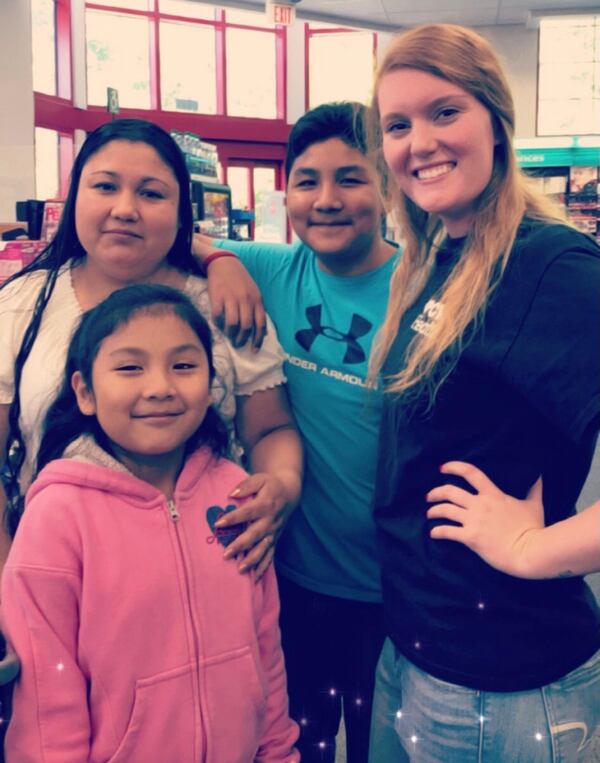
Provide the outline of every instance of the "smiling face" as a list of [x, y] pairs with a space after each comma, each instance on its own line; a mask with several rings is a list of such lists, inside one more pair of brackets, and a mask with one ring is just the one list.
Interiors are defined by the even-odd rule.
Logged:
[[165, 259], [175, 240], [178, 228], [179, 185], [171, 169], [147, 143], [115, 140], [108, 143], [89, 158], [82, 171], [75, 206], [75, 224], [78, 237], [87, 254], [85, 265], [93, 277], [116, 287], [148, 279], [165, 263]]
[[356, 275], [381, 265], [381, 222], [382, 210], [375, 173], [366, 158], [358, 149], [352, 148], [337, 137], [310, 145], [295, 161], [290, 172], [287, 193], [287, 208], [292, 227], [301, 240], [315, 252], [323, 268], [335, 274]]
[[101, 428], [110, 440], [119, 459], [136, 474], [140, 465], [152, 463], [155, 457], [168, 457], [165, 463], [181, 460], [187, 442], [200, 426], [210, 403], [208, 360], [202, 343], [192, 328], [174, 313], [162, 310], [158, 312], [139, 312], [103, 341], [93, 364], [91, 389], [86, 386], [79, 372], [74, 373], [72, 382], [80, 410], [86, 415], [95, 415]]
[[377, 95], [383, 138], [383, 151], [385, 159], [401, 190], [418, 206], [429, 213], [436, 213], [441, 217], [449, 234], [454, 237], [466, 235], [470, 230], [480, 196], [490, 181], [493, 169], [495, 138], [490, 113], [479, 101], [457, 85], [423, 71], [407, 68], [402, 68], [385, 73], [380, 80]]

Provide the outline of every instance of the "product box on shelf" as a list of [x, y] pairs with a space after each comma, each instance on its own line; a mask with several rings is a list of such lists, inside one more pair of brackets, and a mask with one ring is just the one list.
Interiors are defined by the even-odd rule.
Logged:
[[45, 202], [44, 207], [41, 233], [40, 238], [46, 242], [50, 241], [54, 236], [58, 227], [64, 206], [64, 202], [56, 200], [49, 200]]
[[35, 240], [17, 240], [13, 241], [0, 241], [0, 284], [29, 264], [40, 254], [47, 244], [47, 241]]
[[599, 168], [595, 166], [572, 166], [569, 173], [569, 191], [566, 197], [566, 206], [570, 220], [582, 231], [600, 239], [599, 218]]

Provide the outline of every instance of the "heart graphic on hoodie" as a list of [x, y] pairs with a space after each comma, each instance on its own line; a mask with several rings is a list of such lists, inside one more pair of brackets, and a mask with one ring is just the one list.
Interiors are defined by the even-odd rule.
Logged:
[[247, 521], [230, 526], [217, 528], [215, 524], [220, 517], [238, 508], [235, 504], [229, 504], [224, 508], [220, 506], [216, 505], [209, 507], [206, 512], [206, 516], [208, 524], [214, 536], [220, 544], [226, 547], [246, 529], [248, 525]]

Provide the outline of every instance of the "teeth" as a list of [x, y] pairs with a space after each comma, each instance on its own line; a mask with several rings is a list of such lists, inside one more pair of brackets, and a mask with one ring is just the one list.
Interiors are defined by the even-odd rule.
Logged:
[[431, 179], [438, 177], [442, 175], [446, 174], [451, 171], [455, 166], [451, 163], [445, 163], [445, 164], [434, 166], [436, 167], [431, 167], [420, 170], [417, 173], [417, 177], [424, 180]]

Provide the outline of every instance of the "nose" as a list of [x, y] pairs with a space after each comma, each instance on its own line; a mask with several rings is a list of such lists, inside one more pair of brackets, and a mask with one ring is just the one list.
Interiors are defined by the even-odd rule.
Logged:
[[143, 396], [147, 399], [170, 399], [175, 395], [175, 391], [170, 374], [167, 369], [161, 368], [150, 368], [146, 374], [146, 382]]
[[117, 219], [121, 220], [134, 221], [138, 219], [139, 215], [137, 204], [137, 197], [135, 193], [131, 191], [123, 189], [117, 194], [113, 198], [112, 216]]
[[437, 147], [437, 140], [435, 126], [428, 122], [419, 120], [413, 123], [410, 134], [411, 140], [410, 144], [411, 152], [415, 155], [427, 155], [433, 153]]
[[325, 181], [321, 183], [318, 189], [318, 193], [315, 200], [315, 208], [321, 211], [325, 211], [329, 210], [336, 211], [342, 208], [343, 202], [340, 196], [338, 185], [334, 182]]

